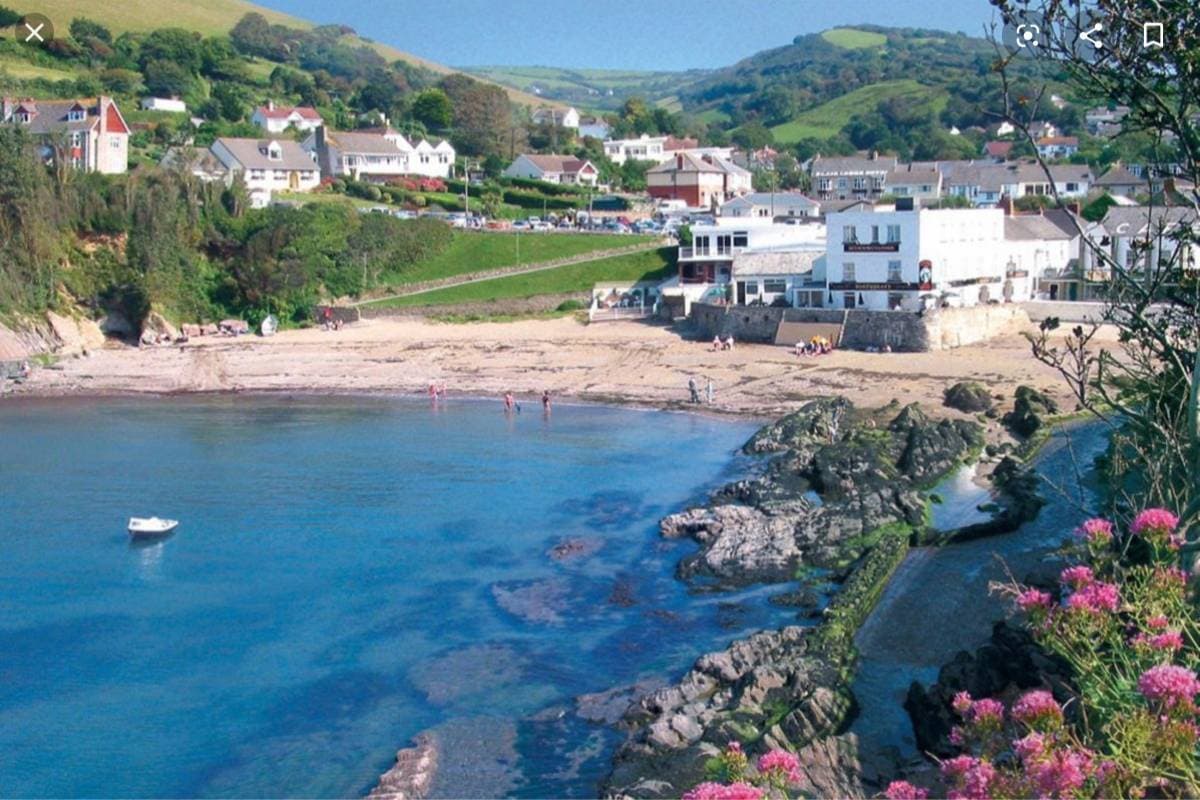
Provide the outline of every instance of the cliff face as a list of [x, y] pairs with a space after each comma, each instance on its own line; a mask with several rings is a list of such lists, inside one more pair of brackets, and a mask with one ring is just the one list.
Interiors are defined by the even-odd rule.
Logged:
[[56, 354], [66, 356], [75, 356], [104, 345], [105, 336], [99, 325], [87, 318], [61, 315], [49, 310], [39, 317], [18, 317], [10, 326], [0, 325], [0, 361], [13, 361], [26, 359], [39, 354]]

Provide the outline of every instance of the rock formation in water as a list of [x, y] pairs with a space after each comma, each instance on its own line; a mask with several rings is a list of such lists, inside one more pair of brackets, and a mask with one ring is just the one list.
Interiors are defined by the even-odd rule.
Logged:
[[413, 746], [397, 751], [395, 764], [381, 776], [377, 785], [367, 796], [368, 800], [419, 800], [427, 796], [437, 769], [438, 752], [432, 737], [426, 734], [415, 737]]
[[800, 566], [845, 569], [873, 544], [875, 535], [889, 526], [922, 526], [926, 502], [922, 490], [979, 450], [983, 443], [982, 429], [975, 422], [956, 420], [931, 421], [915, 404], [899, 409], [895, 406], [872, 413], [858, 412], [847, 400], [840, 398], [814, 401], [755, 434], [744, 448], [747, 453], [777, 453], [762, 476], [733, 483], [716, 492], [709, 505], [666, 517], [660, 525], [664, 537], [693, 537], [702, 549], [679, 565], [680, 578], [695, 581], [713, 580], [727, 586], [791, 580]]

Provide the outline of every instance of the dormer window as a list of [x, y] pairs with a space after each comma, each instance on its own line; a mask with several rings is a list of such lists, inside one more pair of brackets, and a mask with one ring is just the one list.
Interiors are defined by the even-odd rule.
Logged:
[[32, 115], [27, 111], [19, 111], [16, 116], [19, 122], [27, 124], [31, 121]]
[[271, 141], [267, 147], [267, 156], [269, 160], [276, 161], [282, 161], [282, 150], [280, 146], [277, 142]]
[[84, 121], [86, 116], [86, 111], [80, 108], [71, 108], [67, 114], [67, 120], [70, 122], [77, 122]]

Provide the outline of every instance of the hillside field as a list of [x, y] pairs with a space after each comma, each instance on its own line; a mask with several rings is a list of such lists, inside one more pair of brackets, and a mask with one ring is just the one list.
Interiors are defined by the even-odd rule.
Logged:
[[782, 143], [793, 143], [805, 138], [827, 138], [837, 135], [844, 125], [855, 115], [874, 108], [881, 100], [898, 97], [914, 103], [932, 100], [935, 114], [941, 111], [947, 99], [947, 94], [944, 89], [922, 85], [913, 80], [896, 80], [883, 82], [863, 87], [801, 113], [789, 122], [770, 128], [776, 141]]
[[851, 28], [835, 28], [822, 32], [821, 37], [830, 43], [846, 49], [860, 49], [876, 47], [886, 44], [887, 38], [883, 34]]

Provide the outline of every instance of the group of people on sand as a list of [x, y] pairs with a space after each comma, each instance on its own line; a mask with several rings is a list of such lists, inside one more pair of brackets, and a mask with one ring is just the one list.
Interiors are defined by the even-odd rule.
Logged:
[[343, 321], [339, 318], [335, 319], [331, 308], [327, 306], [324, 309], [322, 315], [322, 329], [326, 331], [332, 330], [336, 331], [341, 329], [343, 325]]
[[711, 347], [711, 351], [727, 350], [732, 351], [734, 348], [734, 338], [731, 333], [726, 339], [722, 340], [719, 334], [714, 336]]
[[699, 384], [694, 376], [688, 378], [688, 386], [690, 398], [690, 402], [694, 404], [700, 404], [704, 402], [711, 405], [715, 402], [715, 385], [712, 379], [706, 376], [705, 381], [704, 396], [702, 400]]
[[445, 400], [447, 395], [447, 391], [445, 383], [441, 383], [439, 384], [430, 382], [428, 389], [428, 393], [431, 400], [435, 402], [439, 400]]
[[797, 342], [795, 346], [795, 353], [797, 356], [808, 355], [822, 355], [830, 353], [834, 349], [832, 341], [826, 337], [820, 336], [814, 336], [807, 342]]
[[[521, 409], [520, 404], [516, 402], [515, 397], [511, 391], [505, 393], [503, 397], [504, 410], [507, 415], [513, 412], [520, 413]], [[551, 407], [551, 396], [549, 390], [544, 390], [541, 396], [541, 402], [544, 413], [549, 414]]]

